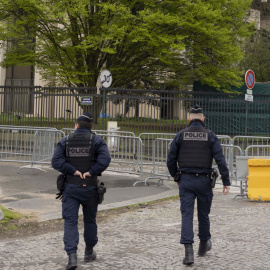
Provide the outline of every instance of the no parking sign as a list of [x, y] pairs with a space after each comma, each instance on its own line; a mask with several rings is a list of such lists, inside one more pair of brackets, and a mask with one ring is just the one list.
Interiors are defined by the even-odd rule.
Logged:
[[248, 70], [245, 75], [245, 81], [248, 88], [251, 89], [254, 87], [255, 83], [255, 74], [252, 70]]
[[253, 102], [252, 88], [254, 87], [255, 83], [255, 73], [251, 70], [250, 69], [248, 70], [247, 71], [245, 75], [245, 82], [247, 86], [248, 87], [247, 92], [245, 95], [245, 100], [251, 102]]

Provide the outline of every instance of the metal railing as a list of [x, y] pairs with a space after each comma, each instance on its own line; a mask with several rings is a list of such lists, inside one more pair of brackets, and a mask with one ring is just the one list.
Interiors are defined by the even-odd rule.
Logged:
[[[109, 142], [108, 147], [111, 157], [111, 162], [107, 170], [116, 172], [134, 174], [141, 176], [139, 181], [143, 181], [143, 171], [142, 148], [142, 142], [140, 138], [131, 136], [125, 136], [105, 134], [99, 134], [105, 141]], [[112, 142], [112, 138], [114, 139]]]
[[[175, 134], [161, 133], [141, 133], [139, 137], [135, 137], [134, 132], [118, 131], [96, 130], [97, 134], [103, 138], [107, 143], [110, 153], [112, 159], [108, 170], [121, 173], [135, 174], [141, 178], [133, 184], [141, 183], [148, 184], [148, 179], [158, 179], [158, 184], [164, 180], [173, 180], [168, 171], [166, 163], [170, 147]], [[74, 131], [74, 129], [67, 129], [57, 130], [53, 128], [47, 128], [41, 127], [37, 128], [14, 126], [0, 126], [0, 161], [9, 162], [27, 163], [31, 165], [22, 166], [18, 172], [23, 168], [34, 168], [36, 165], [39, 170], [38, 165], [50, 164], [57, 142], [61, 139], [68, 133]], [[270, 137], [240, 136], [236, 136], [232, 139], [226, 135], [218, 135], [226, 162], [229, 169], [232, 185], [236, 186], [240, 185], [236, 175], [236, 156], [270, 156]], [[214, 161], [213, 166], [217, 166]]]
[[[143, 162], [145, 167], [148, 165], [152, 166], [152, 165], [154, 161], [154, 155], [155, 153], [153, 147], [156, 139], [159, 138], [170, 139], [172, 140], [175, 136], [177, 134], [171, 133], [141, 133], [139, 136], [140, 139], [141, 137], [143, 148]], [[153, 168], [150, 168], [150, 172], [152, 169]], [[166, 150], [166, 149], [167, 148], [163, 149]], [[149, 172], [149, 167], [148, 170]]]
[[[0, 122], [5, 125], [36, 126], [52, 126], [58, 129], [65, 127], [73, 127], [77, 117], [85, 111], [93, 113], [93, 129], [102, 130], [106, 129], [106, 122], [110, 120], [117, 121], [121, 130], [131, 131], [138, 135], [143, 132], [166, 133], [175, 133], [188, 125], [187, 116], [192, 105], [196, 103], [203, 107], [206, 116], [205, 125], [217, 134], [242, 135], [269, 135], [270, 95], [254, 95], [254, 101], [247, 105], [243, 94], [238, 94], [214, 92], [178, 91], [126, 89], [100, 89], [99, 93], [97, 88], [77, 87], [51, 87], [29, 86], [22, 87], [10, 86], [0, 86]], [[92, 98], [92, 105], [81, 105], [81, 99], [84, 95]]]
[[270, 137], [252, 136], [234, 136], [232, 139], [232, 144], [235, 145], [239, 146], [240, 148], [244, 150], [245, 149], [249, 146], [252, 145], [269, 145], [270, 143]]
[[[112, 134], [119, 135], [136, 137], [134, 133], [132, 132], [127, 131], [111, 130], [92, 130], [93, 133], [94, 131], [97, 135], [104, 134]], [[73, 128], [62, 128], [61, 131], [63, 131], [67, 136], [70, 133], [75, 131], [75, 129]]]
[[[35, 129], [15, 127], [7, 128], [9, 127], [0, 127], [0, 161], [7, 162], [30, 163], [30, 168], [34, 168], [34, 165], [41, 164], [49, 164], [53, 154], [56, 144], [60, 139], [64, 137], [64, 133], [60, 131], [53, 129]], [[18, 172], [20, 172], [20, 169], [29, 167], [29, 166], [24, 166], [20, 168]]]
[[270, 159], [270, 145], [252, 145], [248, 146], [245, 150], [245, 156], [268, 156]]

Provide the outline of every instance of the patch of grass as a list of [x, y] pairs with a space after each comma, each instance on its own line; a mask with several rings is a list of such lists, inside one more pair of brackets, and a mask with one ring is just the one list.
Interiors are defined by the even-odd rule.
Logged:
[[0, 209], [2, 210], [4, 214], [4, 218], [0, 223], [1, 224], [5, 224], [9, 222], [10, 220], [14, 220], [19, 219], [22, 215], [18, 213], [5, 208], [4, 207], [0, 205]]

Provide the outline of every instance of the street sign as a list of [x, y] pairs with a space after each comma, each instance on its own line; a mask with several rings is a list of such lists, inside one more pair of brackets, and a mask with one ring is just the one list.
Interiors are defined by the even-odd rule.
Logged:
[[107, 88], [111, 86], [112, 82], [112, 76], [110, 72], [111, 71], [105, 70], [104, 69], [101, 73], [100, 77], [101, 83], [104, 88]]
[[245, 94], [245, 100], [251, 102], [253, 102], [253, 95]]
[[245, 75], [245, 82], [248, 88], [251, 89], [254, 87], [255, 83], [255, 74], [252, 70], [248, 70]]
[[247, 94], [252, 95], [253, 93], [254, 92], [250, 89], [247, 89]]
[[81, 105], [92, 105], [93, 101], [93, 100], [92, 96], [82, 96], [81, 99]]

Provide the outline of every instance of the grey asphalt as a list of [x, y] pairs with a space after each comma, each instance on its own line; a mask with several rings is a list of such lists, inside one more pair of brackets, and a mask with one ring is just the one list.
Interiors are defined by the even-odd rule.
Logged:
[[[56, 184], [56, 178], [59, 173], [49, 166], [35, 168], [25, 168], [19, 169], [25, 164], [1, 163], [0, 168], [1, 173], [0, 180], [0, 204], [6, 208], [11, 209], [20, 213], [33, 215], [37, 216], [39, 221], [61, 218], [61, 202], [55, 199], [55, 195], [57, 191]], [[140, 179], [137, 175], [122, 174], [109, 171], [105, 171], [99, 180], [104, 182], [107, 188], [104, 201], [99, 207], [99, 211], [133, 204], [146, 202], [159, 199], [173, 196], [179, 194], [175, 183], [164, 181], [164, 185], [157, 186], [157, 180], [150, 181], [150, 186], [146, 186], [142, 183], [138, 183], [134, 188], [133, 184]]]

